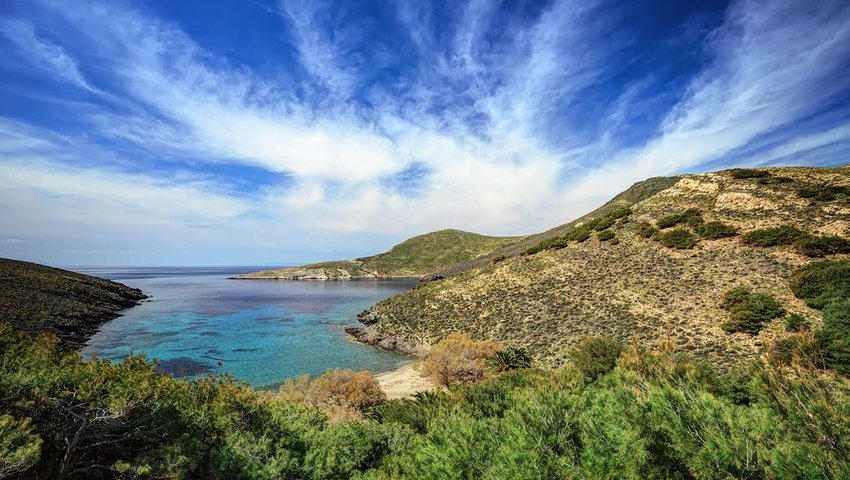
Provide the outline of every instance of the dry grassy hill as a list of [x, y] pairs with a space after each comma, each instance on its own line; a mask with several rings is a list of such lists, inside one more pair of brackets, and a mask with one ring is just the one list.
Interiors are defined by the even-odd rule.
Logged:
[[360, 278], [417, 278], [486, 256], [492, 252], [516, 244], [524, 237], [492, 237], [458, 230], [446, 229], [413, 237], [393, 247], [387, 252], [372, 256], [358, 259], [326, 262], [297, 267], [291, 267], [250, 273], [236, 276], [235, 279], [318, 279], [323, 280], [336, 279], [340, 280]]
[[[728, 333], [720, 327], [730, 315], [720, 307], [724, 292], [741, 285], [776, 296], [788, 311], [799, 313], [817, 325], [820, 315], [793, 296], [786, 280], [794, 268], [812, 260], [796, 246], [761, 247], [742, 241], [742, 235], [712, 239], [718, 221], [742, 234], [763, 228], [790, 224], [811, 235], [850, 237], [850, 167], [838, 168], [782, 168], [762, 170], [737, 170], [643, 181], [592, 215], [526, 240], [495, 255], [439, 274], [415, 289], [378, 303], [362, 320], [371, 326], [363, 339], [403, 348], [415, 348], [430, 345], [452, 331], [464, 331], [476, 337], [487, 337], [528, 347], [532, 354], [550, 364], [560, 363], [567, 348], [584, 335], [601, 334], [627, 340], [654, 341], [665, 337], [687, 351], [722, 365], [753, 356], [770, 340], [785, 333], [781, 320], [775, 320], [758, 334]], [[659, 220], [678, 214], [682, 224], [654, 231]], [[622, 218], [597, 221], [620, 207], [631, 204], [630, 213], [614, 213]], [[695, 209], [701, 218], [688, 224], [686, 209]], [[609, 228], [588, 229], [586, 222], [598, 223], [600, 228], [613, 221]]]

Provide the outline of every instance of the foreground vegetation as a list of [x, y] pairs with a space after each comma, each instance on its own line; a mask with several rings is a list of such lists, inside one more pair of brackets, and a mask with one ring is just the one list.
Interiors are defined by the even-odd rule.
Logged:
[[[0, 340], [0, 476], [15, 478], [90, 479], [95, 478], [204, 478], [237, 479], [318, 478], [425, 479], [462, 478], [619, 478], [652, 479], [769, 478], [773, 479], [850, 478], [850, 382], [816, 366], [817, 359], [793, 354], [788, 362], [758, 363], [722, 374], [664, 344], [650, 352], [634, 346], [624, 349], [606, 339], [589, 339], [570, 355], [576, 361], [558, 370], [533, 369], [511, 352], [488, 376], [472, 385], [460, 374], [445, 391], [422, 393], [412, 399], [385, 401], [371, 380], [360, 374], [337, 372], [305, 384], [301, 396], [256, 391], [224, 375], [185, 381], [161, 375], [141, 356], [114, 365], [103, 361], [83, 362], [77, 353], [64, 353], [50, 336], [32, 340], [3, 325]], [[456, 337], [449, 349], [464, 354], [471, 345]], [[359, 412], [355, 415], [335, 416], [331, 407]], [[467, 358], [476, 369], [481, 365], [474, 356]]]

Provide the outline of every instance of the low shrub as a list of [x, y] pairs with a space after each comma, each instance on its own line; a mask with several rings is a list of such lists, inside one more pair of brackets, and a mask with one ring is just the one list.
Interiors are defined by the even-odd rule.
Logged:
[[739, 234], [736, 228], [720, 222], [706, 222], [695, 227], [695, 232], [703, 238], [712, 239], [717, 239], [731, 237]]
[[819, 344], [810, 332], [801, 332], [777, 340], [767, 347], [767, 358], [770, 363], [783, 366], [799, 365], [810, 367], [823, 368], [825, 365]]
[[697, 209], [691, 208], [679, 213], [666, 216], [657, 220], [656, 224], [661, 230], [682, 224], [686, 224], [692, 227], [703, 223], [702, 213]]
[[618, 358], [623, 350], [622, 344], [615, 339], [607, 337], [597, 336], [590, 336], [582, 339], [574, 349], [569, 352], [568, 357], [576, 368], [587, 378], [594, 379], [612, 370], [615, 366]]
[[844, 238], [837, 236], [814, 236], [801, 238], [796, 244], [802, 254], [811, 257], [821, 257], [834, 254], [843, 254], [850, 253], [850, 241]]
[[819, 185], [807, 184], [797, 188], [797, 193], [801, 198], [805, 198], [817, 201], [826, 202], [833, 201], [842, 196], [846, 196], [850, 195], [850, 188], [844, 187], [825, 185]]
[[530, 368], [533, 362], [531, 357], [525, 349], [521, 347], [511, 346], [496, 352], [493, 356], [488, 359], [486, 365], [489, 370], [495, 373], [502, 373], [515, 370]]
[[680, 228], [660, 233], [660, 239], [663, 245], [669, 248], [682, 249], [689, 249], [694, 247], [698, 242], [695, 236], [687, 230]]
[[787, 332], [797, 333], [808, 329], [809, 325], [807, 320], [803, 316], [798, 313], [791, 313], [785, 317], [785, 328]]
[[644, 238], [655, 238], [659, 235], [660, 231], [649, 222], [643, 221], [637, 224], [637, 231], [638, 235]]
[[491, 263], [495, 264], [500, 263], [508, 258], [506, 255], [502, 254], [494, 256]]
[[597, 231], [601, 231], [605, 230], [609, 228], [615, 223], [615, 218], [607, 216], [600, 219], [594, 223], [592, 228]]
[[601, 241], [606, 241], [611, 240], [615, 238], [615, 235], [613, 231], [609, 229], [604, 229], [606, 230], [599, 231], [597, 234], [597, 238]]
[[767, 247], [791, 245], [807, 237], [807, 233], [791, 225], [781, 225], [781, 226], [765, 228], [753, 230], [744, 234], [742, 239], [744, 243], [759, 247]]
[[825, 363], [831, 368], [845, 376], [850, 376], [850, 297], [831, 302], [823, 311], [823, 327], [815, 334], [818, 344], [823, 353]]
[[808, 306], [821, 310], [834, 301], [850, 297], [850, 260], [822, 260], [812, 262], [797, 269], [793, 272], [790, 281], [790, 287], [795, 296], [805, 301]]
[[779, 302], [769, 294], [754, 292], [745, 287], [738, 287], [725, 292], [721, 307], [730, 313], [730, 319], [721, 327], [728, 332], [742, 332], [754, 335], [758, 333], [765, 323], [785, 315], [785, 310]]
[[770, 177], [770, 173], [768, 171], [764, 170], [741, 168], [738, 168], [729, 170], [729, 175], [736, 179], [744, 179], [763, 178]]
[[484, 377], [486, 362], [504, 347], [493, 341], [476, 341], [461, 333], [451, 333], [441, 341], [435, 344], [421, 362], [420, 371], [427, 376], [431, 377], [437, 383], [444, 386], [475, 382]]
[[290, 402], [325, 407], [337, 407], [362, 412], [386, 401], [386, 396], [372, 373], [368, 371], [337, 370], [328, 371], [315, 378], [304, 375], [286, 381], [281, 384], [278, 393], [280, 398]]
[[633, 213], [632, 209], [629, 207], [618, 207], [610, 212], [607, 216], [615, 219], [619, 219], [627, 216]]

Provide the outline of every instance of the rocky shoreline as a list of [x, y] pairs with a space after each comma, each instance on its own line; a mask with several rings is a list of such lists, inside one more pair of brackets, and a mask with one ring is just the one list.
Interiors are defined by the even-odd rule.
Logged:
[[357, 317], [363, 326], [350, 326], [345, 328], [345, 332], [353, 338], [354, 340], [367, 345], [376, 346], [383, 349], [393, 351], [412, 356], [421, 357], [424, 353], [427, 347], [423, 346], [415, 346], [397, 337], [389, 336], [382, 334], [373, 326], [377, 321], [377, 317], [374, 311], [370, 309], [362, 311]]
[[147, 297], [141, 290], [108, 280], [32, 263], [0, 258], [0, 321], [7, 322], [16, 329], [35, 335], [45, 332], [56, 334], [63, 346], [70, 349], [80, 349], [91, 336], [105, 323], [121, 316], [121, 311], [137, 305]]

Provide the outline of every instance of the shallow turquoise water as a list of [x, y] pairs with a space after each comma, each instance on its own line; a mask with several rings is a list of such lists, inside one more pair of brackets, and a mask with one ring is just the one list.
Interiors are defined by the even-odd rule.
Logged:
[[317, 374], [331, 368], [365, 369], [378, 373], [397, 368], [410, 361], [407, 357], [350, 341], [343, 330], [344, 326], [357, 324], [356, 314], [380, 300], [412, 287], [413, 281], [377, 280], [335, 281], [228, 281], [227, 276], [256, 269], [186, 268], [152, 268], [79, 268], [75, 270], [121, 282], [141, 289], [152, 298], [139, 306], [125, 311], [123, 316], [104, 325], [83, 350], [84, 355], [119, 360], [132, 353], [144, 354], [159, 361], [163, 370], [180, 375], [190, 375], [212, 371], [228, 372], [258, 387], [272, 386], [286, 379], [302, 374]]

